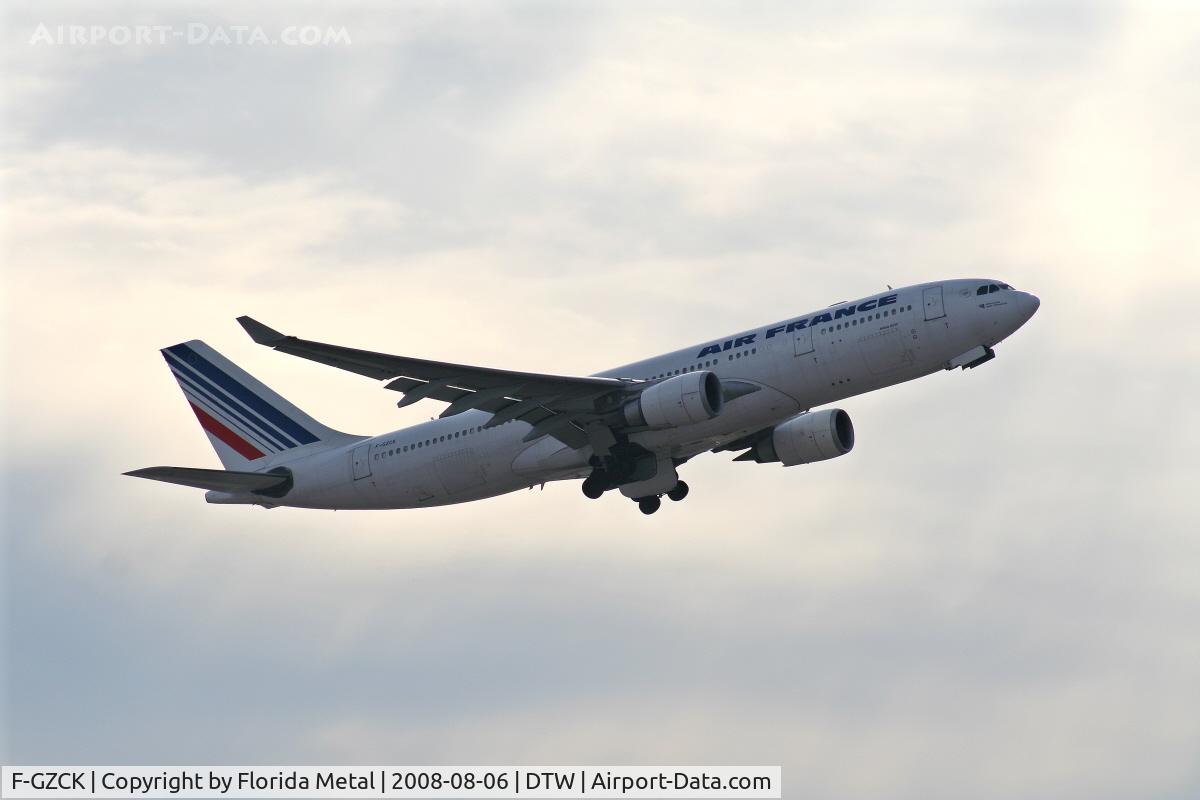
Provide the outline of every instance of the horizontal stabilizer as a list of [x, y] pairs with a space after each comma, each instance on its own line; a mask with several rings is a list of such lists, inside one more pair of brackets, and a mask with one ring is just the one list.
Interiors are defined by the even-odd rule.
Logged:
[[194, 468], [160, 466], [136, 470], [124, 473], [125, 475], [167, 482], [192, 487], [234, 493], [252, 493], [278, 497], [292, 487], [292, 477], [290, 471], [285, 470], [275, 473], [256, 473]]

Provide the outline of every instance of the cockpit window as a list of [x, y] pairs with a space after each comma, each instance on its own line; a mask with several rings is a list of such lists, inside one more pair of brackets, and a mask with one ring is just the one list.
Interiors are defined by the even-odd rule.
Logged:
[[1003, 283], [999, 284], [1001, 289], [1004, 290], [1013, 290], [1013, 287], [1007, 284]]
[[977, 295], [983, 295], [988, 293], [988, 285], [984, 285], [977, 288]]
[[989, 284], [989, 293], [992, 293], [1000, 291], [1000, 290], [999, 286], [995, 284], [991, 284], [990, 286]]

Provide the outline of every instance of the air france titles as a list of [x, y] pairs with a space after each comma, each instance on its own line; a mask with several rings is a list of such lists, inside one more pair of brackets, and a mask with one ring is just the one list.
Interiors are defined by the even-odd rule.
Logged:
[[[769, 328], [765, 332], [763, 338], [770, 339], [782, 333], [790, 333], [823, 323], [831, 322], [863, 312], [873, 311], [896, 303], [898, 298], [897, 293], [881, 297], [871, 299], [855, 304], [851, 304], [818, 314], [810, 318], [804, 318]], [[758, 337], [758, 332], [740, 336], [727, 341], [706, 346], [698, 353], [697, 358], [702, 358], [754, 343]]]

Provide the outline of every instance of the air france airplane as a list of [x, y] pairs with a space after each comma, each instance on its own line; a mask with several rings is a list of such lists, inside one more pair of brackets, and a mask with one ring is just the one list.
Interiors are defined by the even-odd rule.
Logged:
[[401, 509], [469, 502], [559, 480], [582, 480], [583, 495], [594, 500], [614, 488], [650, 515], [660, 508], [662, 495], [678, 502], [689, 494], [677, 468], [703, 452], [741, 451], [734, 460], [795, 466], [843, 456], [854, 448], [854, 428], [845, 410], [818, 407], [944, 370], [973, 369], [995, 357], [993, 347], [1026, 323], [1040, 306], [1040, 299], [996, 280], [971, 279], [922, 284], [846, 302], [585, 377], [562, 376], [476, 367], [353, 349], [286, 336], [247, 316], [237, 320], [257, 344], [369, 377], [402, 394], [400, 408], [428, 399], [448, 403], [438, 419], [373, 437], [344, 434], [321, 424], [200, 341], [187, 341], [161, 351], [225, 470], [154, 466], [125, 474], [205, 489], [208, 503], [331, 509]]

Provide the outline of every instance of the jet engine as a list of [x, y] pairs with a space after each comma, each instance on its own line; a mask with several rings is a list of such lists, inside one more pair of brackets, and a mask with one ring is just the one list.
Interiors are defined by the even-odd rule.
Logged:
[[722, 410], [724, 399], [720, 381], [714, 372], [707, 371], [697, 371], [669, 378], [642, 391], [638, 398], [625, 405], [623, 412], [625, 422], [631, 426], [657, 428], [682, 426], [706, 421], [718, 415]]
[[769, 435], [761, 440], [746, 454], [738, 459], [753, 460], [759, 463], [780, 462], [786, 467], [834, 458], [850, 452], [854, 444], [854, 429], [849, 415], [841, 409], [829, 409], [798, 415], [776, 426]]

